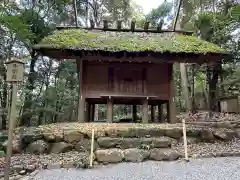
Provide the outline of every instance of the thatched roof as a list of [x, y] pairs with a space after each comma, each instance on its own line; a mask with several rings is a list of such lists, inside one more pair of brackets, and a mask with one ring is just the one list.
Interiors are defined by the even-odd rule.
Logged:
[[133, 53], [139, 54], [148, 53], [148, 56], [152, 54], [156, 55], [171, 54], [179, 55], [183, 54], [188, 55], [186, 54], [204, 55], [208, 54], [213, 55], [221, 55], [226, 53], [225, 50], [216, 45], [206, 41], [204, 41], [194, 36], [190, 36], [175, 34], [170, 34], [166, 35], [162, 34], [138, 33], [114, 32], [108, 32], [92, 30], [90, 31], [78, 29], [66, 29], [64, 30], [55, 31], [53, 34], [46, 37], [38, 44], [34, 45], [34, 49], [46, 55], [52, 56], [52, 53], [48, 54], [47, 52], [53, 51], [60, 56], [61, 52], [67, 51], [68, 53], [81, 52], [101, 52], [102, 55], [117, 54], [121, 52], [134, 54]]

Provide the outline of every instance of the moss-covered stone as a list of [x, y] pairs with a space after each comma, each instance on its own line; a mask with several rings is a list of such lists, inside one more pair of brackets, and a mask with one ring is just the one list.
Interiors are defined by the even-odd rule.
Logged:
[[194, 36], [188, 36], [176, 34], [176, 35], [157, 34], [137, 33], [111, 32], [95, 31], [96, 30], [89, 31], [77, 29], [69, 29], [65, 30], [55, 31], [53, 34], [46, 37], [38, 44], [33, 47], [36, 49], [42, 48], [63, 49], [90, 50], [100, 50], [116, 52], [119, 51], [138, 52], [147, 51], [161, 52], [159, 53], [168, 52], [179, 53], [183, 52], [190, 53], [225, 53], [225, 51], [218, 46], [214, 44], [202, 40]]

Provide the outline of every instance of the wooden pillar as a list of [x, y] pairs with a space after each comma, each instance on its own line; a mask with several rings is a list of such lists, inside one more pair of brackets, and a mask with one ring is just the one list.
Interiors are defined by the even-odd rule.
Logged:
[[148, 122], [148, 99], [147, 99], [143, 101], [142, 110], [142, 122], [143, 124], [147, 124]]
[[135, 122], [136, 124], [137, 118], [137, 107], [134, 103], [134, 105], [132, 105], [132, 118], [133, 122]]
[[110, 96], [109, 99], [107, 101], [107, 122], [109, 123], [113, 122], [113, 101]]
[[78, 109], [77, 116], [78, 122], [82, 122], [81, 123], [85, 121], [84, 119], [85, 117], [85, 100], [83, 90], [83, 61], [82, 59], [78, 59], [76, 60], [79, 79], [79, 92]]
[[173, 73], [173, 64], [171, 64], [169, 70], [170, 68], [169, 76], [170, 74], [169, 90], [169, 100], [167, 104], [168, 118], [168, 122], [171, 123], [177, 123], [176, 113], [176, 109], [174, 97], [175, 91], [174, 93], [174, 88]]
[[85, 114], [85, 120], [86, 122], [90, 122], [90, 111], [91, 105], [88, 101], [86, 104], [87, 104]]
[[163, 104], [159, 104], [158, 107], [158, 118], [159, 122], [163, 123], [164, 122], [163, 109]]
[[85, 116], [85, 101], [82, 97], [82, 100], [80, 97], [78, 104], [78, 122], [82, 122], [81, 123], [85, 122], [85, 118], [84, 120]]
[[151, 122], [154, 122], [155, 118], [155, 109], [156, 111], [155, 105], [151, 105]]
[[89, 109], [90, 113], [89, 111], [90, 117], [89, 116], [90, 122], [93, 122], [94, 120], [95, 106], [95, 104], [90, 104], [90, 111]]

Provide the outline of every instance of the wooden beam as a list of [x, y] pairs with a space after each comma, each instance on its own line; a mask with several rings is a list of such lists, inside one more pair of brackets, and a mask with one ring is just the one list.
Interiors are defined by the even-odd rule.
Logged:
[[112, 123], [113, 121], [113, 101], [111, 97], [109, 97], [109, 99], [107, 101], [107, 121], [108, 123]]
[[128, 53], [124, 53], [126, 54], [120, 56], [120, 57], [115, 54], [114, 53], [105, 55], [100, 53], [96, 54], [96, 50], [78, 50], [66, 49], [64, 50], [60, 48], [58, 49], [45, 48], [41, 48], [39, 49], [35, 49], [44, 56], [48, 56], [57, 59], [73, 59], [78, 58], [81, 56], [83, 60], [92, 61], [99, 61], [100, 58], [102, 62], [103, 61], [107, 61], [111, 60], [111, 62], [127, 62], [131, 60], [133, 63], [133, 61], [137, 63], [145, 63], [150, 61], [153, 63], [171, 63], [175, 62], [192, 63], [202, 64], [205, 63], [209, 63], [209, 61], [218, 63], [219, 62], [224, 58], [228, 57], [227, 53], [226, 55], [225, 55], [217, 53], [197, 54], [191, 53], [159, 53], [155, 54], [150, 52], [144, 56], [136, 54], [133, 53], [133, 56], [127, 56]]

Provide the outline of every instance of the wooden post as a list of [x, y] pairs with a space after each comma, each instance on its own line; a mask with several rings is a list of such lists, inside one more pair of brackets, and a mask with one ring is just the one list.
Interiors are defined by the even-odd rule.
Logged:
[[155, 110], [155, 105], [151, 105], [151, 122], [154, 122], [155, 118], [155, 112], [156, 108]]
[[94, 148], [94, 128], [92, 131], [91, 141], [91, 145], [90, 158], [90, 164], [89, 162], [91, 168], [93, 165], [93, 158], [94, 152], [93, 154]]
[[148, 122], [148, 97], [147, 99], [143, 101], [142, 110], [142, 122], [143, 124], [147, 124]]
[[10, 114], [9, 123], [8, 140], [7, 153], [5, 161], [6, 161], [4, 172], [4, 180], [8, 180], [9, 178], [10, 166], [11, 162], [12, 150], [12, 144], [13, 138], [14, 126], [16, 119], [16, 109], [17, 91], [17, 83], [13, 83], [12, 86], [12, 98]]
[[147, 31], [149, 27], [150, 22], [145, 22], [144, 25], [144, 30]]
[[78, 122], [84, 123], [82, 122], [84, 122], [85, 110], [85, 99], [83, 93], [83, 60], [81, 59], [79, 59], [79, 62], [77, 59], [77, 63], [79, 74], [78, 72], [79, 78], [79, 95], [78, 108], [78, 112], [77, 114], [78, 118]]
[[21, 60], [17, 59], [13, 59], [13, 60], [6, 62], [7, 68], [7, 72], [6, 81], [12, 83], [12, 90], [11, 103], [10, 114], [8, 132], [8, 136], [7, 153], [5, 161], [6, 161], [4, 171], [4, 180], [9, 180], [10, 166], [11, 162], [12, 150], [12, 143], [13, 139], [14, 127], [16, 120], [16, 113], [17, 91], [17, 82], [22, 82], [24, 78], [23, 73], [24, 75], [24, 64]]
[[136, 124], [137, 118], [137, 107], [134, 103], [134, 105], [132, 105], [132, 116], [133, 122], [135, 122]]
[[173, 65], [170, 65], [170, 69], [169, 67], [170, 73], [169, 71], [170, 75], [169, 94], [169, 100], [167, 104], [168, 108], [167, 107], [168, 111], [168, 119], [169, 123], [177, 123], [176, 113], [176, 109], [174, 97], [174, 88], [173, 73]]
[[86, 102], [86, 107], [85, 116], [85, 120], [86, 122], [90, 122], [90, 108], [91, 106], [89, 102]]
[[161, 31], [162, 29], [163, 23], [164, 25], [164, 21], [165, 20], [161, 19], [157, 26], [157, 31]]
[[78, 122], [82, 123], [86, 120], [84, 120], [85, 116], [85, 100], [84, 99], [80, 97], [78, 107]]
[[90, 104], [90, 119], [89, 117], [91, 123], [92, 122], [94, 121], [95, 105], [95, 104]]
[[107, 122], [109, 123], [113, 122], [113, 102], [111, 98], [110, 96], [107, 102]]
[[188, 163], [189, 160], [188, 158], [187, 143], [186, 128], [185, 120], [186, 119], [182, 119], [183, 134], [184, 149], [185, 155], [185, 159]]
[[108, 21], [107, 20], [103, 20], [103, 29], [106, 30], [108, 29]]
[[158, 118], [159, 122], [163, 123], [164, 122], [163, 109], [163, 104], [159, 104], [158, 107]]
[[12, 94], [11, 96], [12, 92], [12, 86], [10, 86], [10, 89], [8, 86], [7, 98], [6, 107], [7, 111], [6, 124], [6, 129], [10, 128], [9, 127], [9, 121], [10, 115], [11, 111], [10, 113], [11, 105], [11, 98]]
[[131, 25], [131, 31], [134, 32], [135, 28], [136, 21], [134, 20], [132, 20]]
[[122, 21], [118, 20], [120, 21], [117, 21], [117, 29], [120, 30], [121, 30], [122, 26]]
[[95, 24], [93, 20], [94, 19], [90, 19], [90, 28], [93, 29], [95, 25]]

